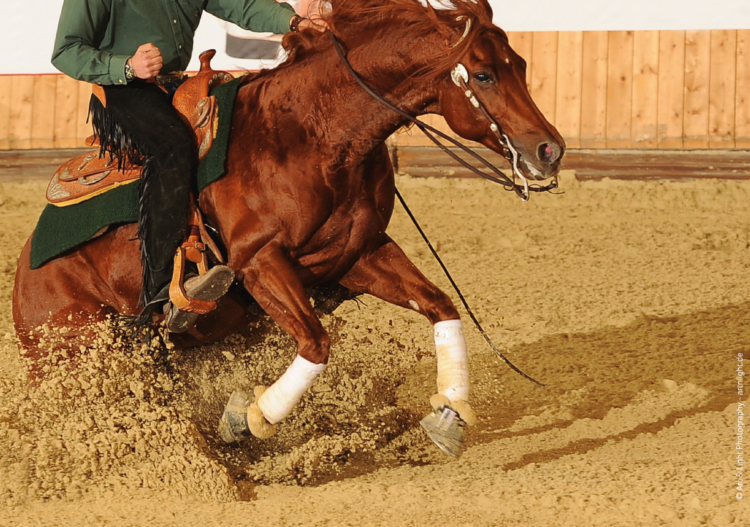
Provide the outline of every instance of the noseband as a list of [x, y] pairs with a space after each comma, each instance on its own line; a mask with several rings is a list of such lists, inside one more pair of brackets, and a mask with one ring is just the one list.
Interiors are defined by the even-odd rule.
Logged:
[[[499, 184], [509, 191], [514, 191], [524, 201], [529, 201], [530, 192], [546, 192], [558, 188], [557, 176], [550, 184], [543, 187], [530, 185], [525, 177], [521, 174], [518, 164], [520, 156], [500, 126], [468, 87], [468, 74], [464, 66], [460, 63], [451, 71], [451, 76], [454, 83], [463, 89], [465, 94], [475, 108], [479, 109], [490, 124], [490, 128], [496, 136], [501, 146], [504, 150], [504, 157], [512, 164], [513, 174], [513, 180], [484, 158], [448, 135], [410, 115], [389, 102], [369, 87], [353, 69], [334, 34], [327, 30], [335, 49], [350, 75], [370, 96], [389, 109], [395, 112], [416, 126], [437, 146], [462, 166], [479, 176]], [[435, 135], [451, 143], [471, 156], [495, 174], [494, 176], [486, 173], [476, 168], [452, 151], [438, 140]], [[516, 176], [522, 180], [523, 186], [516, 183]], [[467, 31], [470, 26], [467, 22]]]

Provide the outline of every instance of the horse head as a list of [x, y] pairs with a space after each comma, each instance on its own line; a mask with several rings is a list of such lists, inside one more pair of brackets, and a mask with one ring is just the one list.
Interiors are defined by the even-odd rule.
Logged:
[[[478, 142], [503, 155], [513, 165], [514, 173], [527, 179], [542, 180], [554, 176], [559, 170], [565, 147], [563, 138], [544, 116], [532, 99], [526, 84], [526, 63], [511, 47], [506, 33], [493, 24], [491, 8], [486, 0], [333, 0], [320, 4], [331, 8], [325, 16], [334, 32], [347, 48], [354, 67], [372, 87], [411, 114], [440, 113], [455, 133], [466, 139]], [[296, 46], [293, 55], [306, 55], [305, 46]], [[294, 42], [310, 37], [293, 35]]]
[[481, 0], [487, 16], [471, 18], [467, 15], [459, 15], [466, 25], [454, 47], [462, 46], [458, 53], [454, 53], [456, 63], [450, 76], [443, 76], [440, 102], [441, 112], [450, 128], [463, 138], [478, 142], [495, 151], [501, 153], [512, 163], [515, 155], [517, 168], [525, 178], [540, 180], [546, 179], [558, 173], [565, 148], [565, 142], [557, 130], [544, 116], [532, 99], [526, 84], [526, 62], [513, 50], [505, 32], [491, 24], [492, 13], [488, 4]]

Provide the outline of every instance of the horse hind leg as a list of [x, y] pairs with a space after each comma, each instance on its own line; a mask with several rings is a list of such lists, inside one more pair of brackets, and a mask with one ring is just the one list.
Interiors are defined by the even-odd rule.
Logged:
[[[15, 329], [27, 367], [34, 378], [44, 377], [45, 371], [61, 360], [73, 360], [80, 352], [81, 346], [87, 347], [97, 338], [100, 331], [96, 324], [106, 321], [108, 315], [113, 315], [118, 311], [98, 293], [106, 288], [101, 277], [83, 251], [74, 252], [51, 261], [37, 269], [30, 269], [30, 241], [27, 242], [18, 259], [13, 293], [12, 308]], [[90, 245], [100, 243], [98, 239]]]
[[251, 433], [262, 440], [274, 434], [276, 425], [289, 415], [302, 396], [312, 385], [314, 381], [326, 368], [330, 349], [330, 337], [318, 319], [303, 286], [290, 262], [278, 248], [267, 246], [256, 253], [250, 265], [242, 270], [245, 286], [261, 307], [281, 328], [292, 336], [297, 343], [297, 356], [282, 376], [268, 388], [255, 387], [253, 401], [243, 392], [235, 392], [230, 399], [219, 426], [222, 438], [228, 443], [237, 440]]

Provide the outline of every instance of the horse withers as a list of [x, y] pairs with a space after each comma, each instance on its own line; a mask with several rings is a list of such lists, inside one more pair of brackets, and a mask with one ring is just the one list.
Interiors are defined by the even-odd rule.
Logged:
[[[385, 140], [408, 121], [400, 114], [386, 109], [355, 82], [328, 35], [310, 31], [285, 35], [283, 44], [289, 56], [281, 66], [247, 76], [238, 92], [233, 113], [225, 176], [204, 189], [199, 198], [204, 217], [215, 227], [226, 250], [227, 264], [236, 271], [235, 290], [221, 299], [215, 312], [200, 318], [191, 331], [171, 337], [176, 345], [186, 347], [219, 340], [246, 325], [250, 297], [297, 342], [297, 357], [287, 371], [267, 389], [256, 388], [255, 398], [234, 397], [223, 418], [222, 434], [228, 441], [249, 433], [268, 438], [327, 365], [331, 340], [315, 313], [305, 289], [334, 283], [356, 293], [367, 293], [425, 316], [433, 326], [438, 360], [437, 393], [431, 401], [437, 413], [431, 424], [433, 431], [444, 433], [448, 452], [458, 454], [464, 425], [475, 420], [470, 406], [466, 347], [459, 314], [451, 299], [424, 276], [386, 232], [395, 204], [395, 179]], [[565, 142], [532, 101], [525, 83], [525, 62], [511, 48], [506, 33], [492, 24], [492, 12], [486, 0], [456, 2], [454, 9], [436, 10], [415, 0], [332, 0], [327, 20], [352, 67], [372, 89], [410, 115], [440, 114], [457, 134], [507, 156], [520, 177], [540, 181], [558, 173]], [[34, 328], [45, 325], [67, 327], [64, 344], [74, 355], [90, 324], [112, 315], [137, 314], [141, 270], [135, 224], [113, 226], [104, 234], [32, 271], [29, 266], [30, 240], [19, 257], [13, 300], [13, 316], [18, 337], [32, 366], [49, 352], [30, 336]]]

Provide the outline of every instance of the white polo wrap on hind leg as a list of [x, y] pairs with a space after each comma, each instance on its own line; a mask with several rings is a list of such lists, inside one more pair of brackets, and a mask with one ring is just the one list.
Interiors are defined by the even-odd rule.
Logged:
[[311, 386], [319, 374], [326, 368], [326, 364], [315, 364], [297, 355], [294, 361], [282, 376], [259, 397], [257, 404], [267, 421], [272, 424], [277, 423], [285, 418], [299, 401], [301, 397]]
[[437, 356], [437, 379], [438, 393], [445, 396], [451, 401], [469, 401], [469, 385], [467, 347], [462, 331], [462, 324], [461, 320], [440, 321], [434, 325]]

